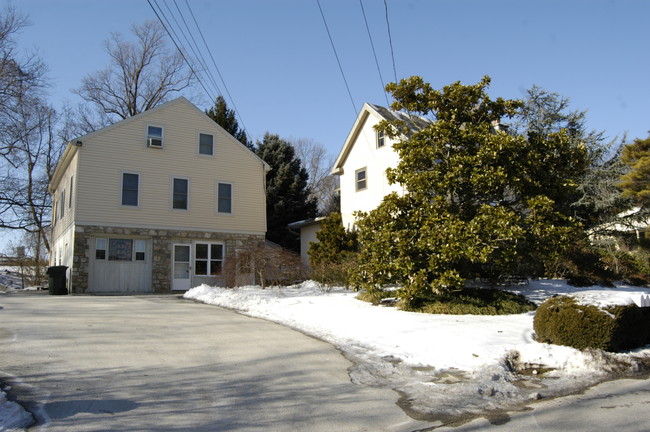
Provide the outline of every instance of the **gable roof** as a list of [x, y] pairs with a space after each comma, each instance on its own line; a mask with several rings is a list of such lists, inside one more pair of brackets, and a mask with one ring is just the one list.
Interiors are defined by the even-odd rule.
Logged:
[[247, 147], [236, 139], [221, 126], [183, 96], [177, 98], [131, 117], [119, 121], [72, 140], [67, 144], [63, 154], [57, 165], [49, 186], [50, 193], [54, 191], [58, 185], [64, 173], [75, 154], [78, 152], [84, 141], [106, 132], [114, 128], [123, 126], [129, 123], [151, 115], [157, 112], [178, 104], [184, 104], [190, 107], [200, 115], [210, 120], [216, 128], [220, 129], [237, 144], [241, 146], [248, 151], [257, 159], [262, 163], [265, 171], [269, 171], [271, 169], [269, 165]]
[[394, 111], [384, 107], [368, 103], [364, 103], [363, 107], [358, 115], [352, 128], [348, 135], [331, 171], [332, 175], [340, 175], [343, 171], [343, 166], [367, 119], [371, 114], [379, 120], [396, 121], [403, 121], [409, 129], [415, 132], [425, 128], [432, 122], [428, 119], [398, 111]]

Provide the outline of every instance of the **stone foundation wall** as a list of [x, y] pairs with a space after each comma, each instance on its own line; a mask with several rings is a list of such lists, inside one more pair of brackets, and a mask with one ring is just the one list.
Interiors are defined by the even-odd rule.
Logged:
[[[257, 235], [211, 232], [171, 230], [144, 228], [128, 228], [93, 226], [75, 226], [73, 266], [71, 274], [71, 285], [74, 293], [84, 293], [88, 287], [88, 273], [90, 265], [91, 242], [94, 237], [104, 237], [121, 236], [138, 238], [148, 238], [152, 240], [152, 291], [156, 293], [167, 293], [171, 291], [172, 279], [172, 243], [187, 243], [200, 240], [208, 242], [223, 242], [225, 246], [225, 253], [224, 262], [226, 262], [236, 254], [237, 250], [253, 248], [264, 242], [264, 235]], [[221, 282], [225, 284], [225, 279]]]

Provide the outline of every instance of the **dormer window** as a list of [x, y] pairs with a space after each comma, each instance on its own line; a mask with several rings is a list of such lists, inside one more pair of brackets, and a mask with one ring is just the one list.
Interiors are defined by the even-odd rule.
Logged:
[[385, 144], [385, 135], [383, 131], [377, 131], [376, 134], [376, 140], [377, 148], [380, 148], [384, 146]]
[[163, 144], [163, 128], [156, 126], [147, 126], [147, 147], [156, 148], [162, 148]]

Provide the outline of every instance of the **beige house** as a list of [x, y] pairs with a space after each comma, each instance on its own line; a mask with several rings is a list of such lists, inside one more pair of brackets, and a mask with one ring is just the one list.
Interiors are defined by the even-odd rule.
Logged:
[[55, 172], [49, 188], [53, 198], [53, 220], [51, 265], [68, 265], [68, 288], [70, 292], [159, 292], [182, 291], [201, 284], [226, 285], [225, 264], [240, 250], [263, 242], [266, 229], [265, 204], [265, 175], [268, 165], [183, 97], [76, 139], [68, 144]]

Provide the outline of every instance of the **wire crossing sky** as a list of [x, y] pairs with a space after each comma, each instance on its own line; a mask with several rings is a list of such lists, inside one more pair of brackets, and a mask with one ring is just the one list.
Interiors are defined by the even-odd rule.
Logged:
[[650, 28], [645, 21], [650, 14], [650, 0], [493, 0], [363, 0], [358, 3], [350, 0], [114, 0], [110, 2], [73, 0], [0, 0], [27, 15], [31, 24], [20, 32], [16, 49], [25, 55], [36, 52], [49, 68], [51, 104], [58, 109], [79, 103], [79, 97], [70, 91], [80, 86], [83, 77], [110, 65], [103, 43], [115, 32], [130, 40], [130, 26], [157, 19], [156, 10], [203, 83], [184, 95], [203, 110], [212, 106], [217, 95], [222, 94], [251, 139], [260, 140], [267, 131], [285, 138], [308, 138], [325, 145], [331, 157], [337, 156], [363, 102], [382, 105], [389, 101], [384, 91], [384, 79], [397, 80], [419, 74], [436, 89], [457, 81], [475, 85], [485, 74], [493, 78], [489, 92], [492, 97], [521, 98], [534, 85], [570, 98], [572, 110], [587, 110], [587, 126], [613, 137], [646, 138], [650, 127], [650, 81], [647, 74], [650, 69]]
[[[243, 130], [246, 131], [245, 124], [239, 113], [234, 99], [230, 93], [223, 77], [217, 65], [211, 50], [196, 19], [189, 3], [185, 0], [187, 12], [191, 16], [194, 25], [191, 29], [185, 17], [176, 0], [173, 0], [175, 8], [183, 24], [183, 27], [178, 20], [175, 12], [171, 9], [166, 0], [161, 0], [167, 9], [167, 13], [163, 11], [158, 0], [146, 0], [154, 13], [167, 32], [174, 45], [180, 53], [210, 100], [216, 100], [217, 95], [224, 97], [236, 114]], [[227, 100], [213, 76], [212, 71], [205, 59], [204, 53], [194, 37], [197, 32], [201, 39], [224, 88], [227, 96]], [[208, 88], [211, 84], [216, 93]], [[183, 38], [184, 42], [180, 40], [179, 33]], [[199, 63], [199, 67], [196, 67], [195, 61]], [[191, 55], [187, 49], [188, 45]]]

